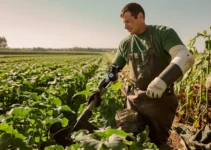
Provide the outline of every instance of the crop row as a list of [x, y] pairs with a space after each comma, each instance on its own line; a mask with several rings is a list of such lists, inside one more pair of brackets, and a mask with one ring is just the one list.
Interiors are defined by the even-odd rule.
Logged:
[[57, 122], [61, 122], [62, 127], [68, 126], [69, 122], [76, 119], [78, 110], [80, 105], [86, 102], [86, 97], [82, 96], [73, 97], [76, 93], [85, 89], [89, 78], [93, 76], [100, 63], [102, 60], [102, 55], [93, 57], [88, 56], [80, 57], [57, 57], [53, 56], [53, 58], [49, 57], [27, 58], [28, 62], [20, 58], [16, 60], [11, 59], [5, 63], [1, 63], [0, 80], [1, 84], [0, 91], [0, 110], [1, 114], [0, 119], [0, 138], [2, 142], [1, 147], [3, 149], [17, 148], [24, 149], [40, 148], [43, 142], [55, 144], [52, 136], [48, 134], [49, 128]]

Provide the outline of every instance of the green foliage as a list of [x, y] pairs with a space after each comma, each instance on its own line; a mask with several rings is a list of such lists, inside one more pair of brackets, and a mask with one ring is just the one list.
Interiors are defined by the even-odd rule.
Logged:
[[[192, 125], [196, 128], [200, 128], [209, 119], [207, 114], [208, 112], [208, 97], [210, 89], [210, 83], [209, 79], [211, 68], [210, 62], [211, 42], [211, 34], [209, 30], [204, 30], [202, 33], [198, 32], [196, 36], [192, 39], [190, 40], [188, 45], [190, 50], [194, 55], [195, 59], [195, 63], [193, 67], [185, 74], [179, 82], [177, 82], [175, 86], [176, 92], [180, 98], [179, 114], [181, 119], [186, 122], [192, 123]], [[205, 45], [203, 54], [199, 54], [197, 49], [195, 46], [195, 44], [198, 38], [203, 38], [205, 41]]]
[[[98, 57], [83, 56], [78, 59], [76, 56], [75, 60], [69, 60], [70, 57], [53, 57], [55, 58], [43, 57], [32, 57], [27, 60], [18, 58], [16, 59], [7, 59], [6, 63], [1, 64], [0, 80], [1, 78], [0, 96], [1, 102], [0, 102], [1, 120], [0, 129], [1, 132], [0, 137], [4, 144], [5, 150], [11, 146], [11, 141], [21, 141], [26, 147], [35, 148], [40, 148], [41, 144], [47, 141], [54, 144], [54, 140], [48, 134], [49, 129], [56, 128], [56, 124], [61, 125], [61, 128], [69, 126], [70, 123], [76, 120], [78, 110], [81, 104], [83, 104], [86, 100], [84, 96], [73, 97], [77, 92], [81, 91], [85, 88], [89, 78], [92, 77], [98, 67], [97, 63], [101, 61], [102, 57], [96, 58]], [[81, 62], [74, 66], [70, 64], [81, 59]], [[83, 63], [88, 57], [91, 63]], [[11, 147], [17, 148], [16, 144]]]
[[[0, 145], [1, 149], [41, 149], [44, 142], [46, 145], [45, 150], [57, 149], [62, 150], [66, 148], [56, 144], [52, 136], [49, 132], [57, 133], [64, 128], [71, 128], [77, 118], [86, 108], [87, 99], [95, 89], [100, 81], [104, 78], [105, 73], [108, 68], [107, 60], [101, 55], [96, 55], [92, 56], [88, 55], [74, 57], [62, 55], [38, 56], [32, 56], [25, 57], [21, 56], [13, 57], [6, 57], [0, 58], [0, 101]], [[103, 100], [101, 106], [93, 110], [93, 114], [89, 121], [90, 122], [101, 129], [90, 134], [83, 130], [78, 132], [73, 135], [74, 143], [65, 149], [69, 150], [82, 148], [87, 149], [128, 149], [135, 150], [147, 148], [152, 148], [156, 149], [156, 146], [149, 142], [148, 132], [144, 131], [140, 136], [135, 137], [121, 130], [116, 129], [115, 116], [116, 111], [123, 108], [124, 96], [121, 95], [120, 89], [124, 83], [116, 82], [110, 86], [102, 97]], [[131, 140], [127, 140], [129, 136]]]
[[150, 143], [147, 137], [148, 137], [148, 133], [145, 131], [138, 136], [137, 138], [132, 136], [132, 135], [121, 130], [116, 129], [106, 128], [107, 129], [103, 129], [95, 131], [93, 134], [89, 134], [86, 130], [81, 130], [73, 134], [72, 137], [77, 143], [73, 145], [72, 145], [68, 148], [73, 148], [73, 146], [76, 146], [79, 150], [79, 148], [83, 148], [86, 150], [92, 149], [101, 150], [111, 150], [109, 149], [116, 150], [143, 150], [148, 148], [155, 149], [155, 150], [158, 149], [155, 144]]

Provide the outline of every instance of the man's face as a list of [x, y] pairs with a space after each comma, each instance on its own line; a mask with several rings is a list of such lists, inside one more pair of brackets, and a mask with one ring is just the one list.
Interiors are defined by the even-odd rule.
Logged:
[[125, 25], [125, 29], [127, 29], [129, 33], [130, 32], [132, 34], [138, 34], [140, 31], [141, 26], [142, 28], [143, 18], [141, 18], [140, 13], [137, 18], [133, 17], [130, 12], [125, 12], [122, 18], [123, 22]]

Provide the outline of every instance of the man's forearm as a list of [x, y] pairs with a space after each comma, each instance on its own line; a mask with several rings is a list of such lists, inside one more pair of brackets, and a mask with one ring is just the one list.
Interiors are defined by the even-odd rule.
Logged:
[[98, 88], [100, 90], [104, 88], [105, 88], [111, 84], [109, 83], [116, 81], [118, 78], [118, 71], [119, 73], [122, 69], [123, 68], [118, 66], [112, 65], [108, 68], [110, 69], [107, 71], [105, 76], [103, 80], [99, 83]]
[[178, 45], [172, 48], [171, 48], [169, 52], [172, 57], [172, 60], [168, 67], [158, 76], [167, 84], [168, 87], [170, 85], [185, 74], [193, 65], [195, 60], [191, 53], [189, 52], [185, 46], [181, 45]]
[[158, 97], [158, 98], [162, 96], [163, 92], [165, 91], [168, 86], [172, 84], [181, 77], [193, 66], [194, 62], [194, 58], [190, 52], [189, 52], [185, 46], [181, 45], [178, 45], [171, 48], [169, 52], [172, 57], [172, 61], [171, 62], [161, 74], [152, 81], [149, 85], [147, 89], [147, 95], [150, 97], [154, 98]]

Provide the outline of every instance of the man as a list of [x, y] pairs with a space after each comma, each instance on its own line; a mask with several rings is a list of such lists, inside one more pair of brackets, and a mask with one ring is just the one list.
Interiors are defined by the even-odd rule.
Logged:
[[[106, 75], [106, 80], [114, 81], [118, 78], [112, 78], [128, 63], [130, 74], [131, 89], [127, 96], [126, 105], [126, 109], [117, 112], [116, 119], [117, 117], [117, 125], [126, 132], [139, 133], [144, 130], [147, 125], [150, 130], [149, 136], [152, 142], [159, 146], [166, 143], [169, 136], [169, 132], [175, 115], [178, 104], [177, 99], [173, 91], [173, 83], [187, 72], [194, 64], [194, 59], [190, 52], [187, 49], [175, 31], [171, 28], [165, 26], [151, 25], [146, 25], [145, 20], [145, 13], [142, 7], [136, 3], [128, 3], [122, 10], [120, 15], [126, 28], [130, 34], [130, 35], [123, 39], [120, 44], [118, 50], [110, 68]], [[94, 92], [92, 96], [89, 99], [89, 103], [96, 97], [100, 101], [100, 89], [98, 92]], [[100, 102], [98, 101], [98, 107]]]

